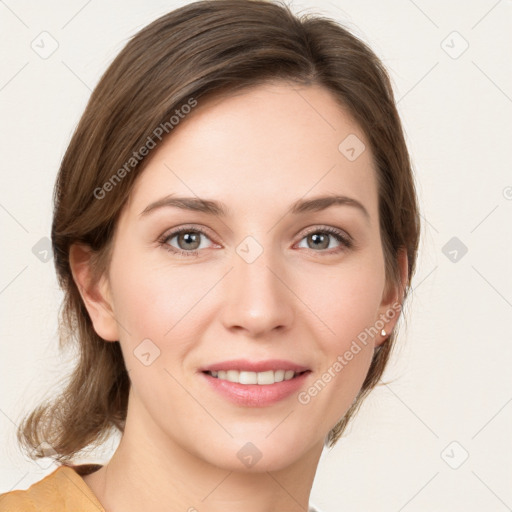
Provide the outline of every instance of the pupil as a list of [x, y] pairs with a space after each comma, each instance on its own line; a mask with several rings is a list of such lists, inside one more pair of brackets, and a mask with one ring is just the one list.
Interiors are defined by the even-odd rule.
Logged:
[[323, 234], [313, 234], [311, 236], [314, 242], [318, 241], [319, 238], [324, 238], [324, 242], [322, 245], [321, 241], [318, 245], [318, 243], [313, 244], [317, 247], [322, 246], [322, 248], [326, 248], [328, 245], [328, 241], [326, 246], [325, 244], [325, 241], [329, 238]]
[[[186, 233], [182, 235], [182, 239], [184, 239], [185, 243], [189, 244], [190, 243], [197, 243], [198, 241], [198, 234], [196, 233]], [[195, 248], [197, 247], [192, 247]]]

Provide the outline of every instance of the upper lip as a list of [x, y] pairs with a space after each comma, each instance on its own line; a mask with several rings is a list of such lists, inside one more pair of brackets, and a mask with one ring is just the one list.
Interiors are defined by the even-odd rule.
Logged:
[[209, 371], [235, 370], [257, 372], [262, 372], [271, 370], [275, 371], [280, 370], [292, 370], [297, 373], [303, 372], [309, 370], [307, 366], [300, 365], [290, 361], [276, 359], [260, 361], [252, 361], [245, 359], [236, 359], [227, 361], [219, 362], [203, 367], [199, 370], [204, 372]]

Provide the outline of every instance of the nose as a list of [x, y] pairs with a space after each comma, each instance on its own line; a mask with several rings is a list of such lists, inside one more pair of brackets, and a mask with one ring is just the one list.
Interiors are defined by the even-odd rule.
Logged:
[[225, 328], [231, 331], [244, 331], [247, 336], [255, 338], [267, 338], [277, 331], [283, 331], [290, 328], [293, 322], [295, 313], [294, 303], [297, 301], [286, 280], [285, 262], [281, 260], [269, 249], [265, 249], [254, 261], [246, 260], [237, 253], [233, 254], [233, 268], [223, 280], [223, 286], [222, 295], [225, 299], [221, 313], [221, 320]]

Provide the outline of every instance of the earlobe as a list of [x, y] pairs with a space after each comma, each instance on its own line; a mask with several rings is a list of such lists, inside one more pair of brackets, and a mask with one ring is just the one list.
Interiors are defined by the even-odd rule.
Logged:
[[117, 323], [115, 318], [109, 283], [105, 273], [98, 279], [94, 279], [92, 259], [93, 253], [89, 247], [81, 244], [74, 244], [70, 247], [69, 258], [70, 266], [73, 277], [92, 322], [95, 332], [102, 338], [107, 341], [118, 341], [119, 337]]
[[385, 324], [383, 328], [385, 334], [380, 330], [375, 345], [379, 346], [386, 341], [394, 328], [400, 316], [405, 292], [405, 288], [408, 278], [408, 258], [406, 248], [401, 248], [398, 252], [398, 263], [401, 282], [397, 283], [385, 292], [379, 313], [379, 318]]

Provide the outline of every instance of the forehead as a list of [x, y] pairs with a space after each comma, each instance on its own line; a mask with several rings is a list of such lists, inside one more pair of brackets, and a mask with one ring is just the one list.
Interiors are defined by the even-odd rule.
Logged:
[[[340, 106], [328, 90], [318, 85], [300, 87], [283, 83], [270, 83], [221, 98], [211, 98], [197, 105], [152, 152], [150, 161], [136, 182], [128, 206], [139, 214], [151, 202], [168, 194], [216, 199], [228, 204], [230, 211], [241, 212], [248, 215], [261, 213], [262, 207], [269, 209], [288, 205], [300, 198], [325, 194], [338, 194], [353, 197], [364, 204], [372, 218], [377, 215], [377, 188], [373, 157], [365, 134], [346, 109]], [[251, 204], [255, 208], [254, 212], [247, 211]]]

